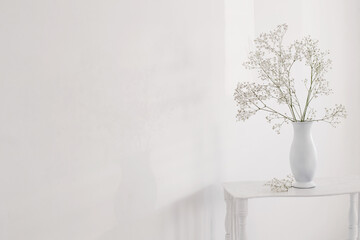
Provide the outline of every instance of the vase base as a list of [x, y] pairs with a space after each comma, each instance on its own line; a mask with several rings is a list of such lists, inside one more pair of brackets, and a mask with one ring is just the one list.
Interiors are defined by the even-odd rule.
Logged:
[[294, 188], [306, 189], [310, 188], [314, 188], [316, 186], [314, 182], [310, 181], [312, 182], [299, 182], [295, 181], [293, 185]]

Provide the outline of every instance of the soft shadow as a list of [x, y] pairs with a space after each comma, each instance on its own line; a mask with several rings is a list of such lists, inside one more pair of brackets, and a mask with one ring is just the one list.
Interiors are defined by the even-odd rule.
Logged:
[[[119, 218], [119, 224], [99, 238], [97, 240], [111, 240], [115, 239], [138, 240], [205, 240], [218, 239], [223, 236], [223, 220], [222, 191], [219, 185], [208, 186], [200, 190], [161, 209], [153, 210], [155, 200], [153, 194], [149, 192], [155, 186], [152, 182], [141, 185], [151, 189], [144, 192], [140, 190], [132, 189], [124, 191], [123, 187], [118, 197], [117, 213]], [[134, 201], [134, 197], [142, 199]]]
[[[223, 225], [223, 218], [221, 215], [222, 191], [220, 185], [212, 185], [206, 187], [190, 196], [178, 201], [164, 210], [164, 215], [167, 212], [172, 214], [171, 218], [175, 226], [174, 237], [175, 240], [204, 240], [219, 239], [215, 237], [222, 233], [217, 232]], [[219, 226], [219, 218], [221, 222]]]
[[149, 161], [150, 151], [148, 150], [141, 150], [132, 153], [128, 158], [122, 160], [121, 170], [122, 168], [120, 184], [115, 195], [114, 204], [114, 211], [117, 219], [118, 225], [112, 230], [99, 239], [141, 239], [138, 233], [141, 233], [139, 224], [150, 216], [155, 211], [157, 190], [155, 178], [150, 167]]

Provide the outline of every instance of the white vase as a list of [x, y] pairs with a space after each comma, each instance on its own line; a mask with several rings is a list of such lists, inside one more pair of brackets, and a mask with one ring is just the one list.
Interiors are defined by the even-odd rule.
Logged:
[[316, 186], [313, 180], [315, 174], [317, 162], [317, 151], [312, 138], [311, 132], [312, 122], [293, 122], [294, 136], [290, 151], [290, 167], [295, 179], [295, 184], [294, 182], [293, 187], [300, 188], [312, 188]]

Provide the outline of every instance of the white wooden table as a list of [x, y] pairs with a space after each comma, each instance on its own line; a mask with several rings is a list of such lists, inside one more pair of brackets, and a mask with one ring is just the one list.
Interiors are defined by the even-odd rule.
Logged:
[[[360, 188], [360, 176], [354, 176], [352, 177], [347, 177], [323, 179], [319, 179], [315, 180], [316, 184], [316, 188], [306, 189], [300, 189], [292, 188], [287, 192], [271, 192], [269, 186], [264, 186], [264, 182], [257, 181], [251, 182], [232, 182], [223, 184], [225, 194], [226, 208], [226, 221], [225, 219], [226, 233], [225, 240], [247, 240], [246, 231], [246, 218], [248, 214], [248, 199], [256, 198], [277, 197], [316, 197], [325, 196], [344, 195], [346, 194], [350, 196], [349, 223], [349, 240], [360, 240], [360, 232], [358, 235], [358, 229], [360, 229], [360, 200], [356, 201], [356, 198], [359, 198]], [[355, 205], [356, 202], [359, 202], [357, 208]]]

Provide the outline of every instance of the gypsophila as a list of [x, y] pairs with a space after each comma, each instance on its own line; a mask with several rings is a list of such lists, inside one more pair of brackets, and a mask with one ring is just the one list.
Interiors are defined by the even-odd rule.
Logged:
[[274, 178], [270, 181], [267, 182], [263, 185], [268, 186], [270, 186], [271, 191], [276, 192], [286, 192], [291, 188], [293, 183], [295, 180], [293, 176], [291, 175], [287, 175], [287, 177], [283, 179]]
[[[346, 111], [344, 105], [338, 104], [331, 108], [326, 108], [323, 117], [317, 118], [315, 109], [310, 107], [311, 102], [320, 96], [332, 94], [332, 91], [329, 86], [329, 82], [325, 79], [325, 75], [331, 67], [331, 61], [328, 57], [329, 52], [320, 50], [318, 46], [318, 41], [312, 39], [308, 36], [301, 40], [297, 40], [288, 46], [283, 46], [283, 39], [288, 27], [285, 23], [269, 33], [262, 33], [259, 37], [254, 40], [255, 51], [249, 53], [248, 60], [243, 64], [247, 69], [256, 70], [262, 83], [257, 83], [243, 82], [239, 83], [233, 95], [238, 106], [237, 119], [241, 121], [246, 120], [260, 111], [267, 112], [266, 120], [273, 125], [273, 129], [279, 134], [281, 126], [285, 123], [294, 122], [317, 121], [323, 121], [335, 126], [340, 123], [340, 119], [346, 117]], [[303, 80], [307, 92], [306, 99], [302, 105], [297, 95], [295, 89], [295, 80], [290, 73], [295, 62], [304, 62], [305, 66], [309, 68], [310, 77]], [[279, 104], [287, 106], [287, 112], [283, 112], [270, 105], [275, 101]]]

